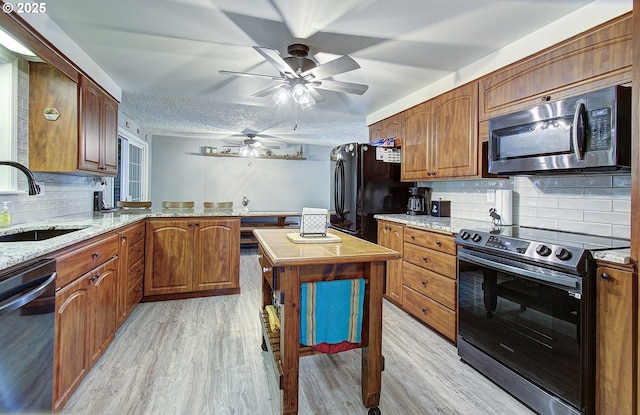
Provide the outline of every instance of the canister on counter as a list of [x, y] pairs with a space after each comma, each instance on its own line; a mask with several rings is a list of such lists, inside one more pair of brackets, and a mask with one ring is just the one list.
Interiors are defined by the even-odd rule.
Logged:
[[451, 201], [438, 200], [431, 202], [431, 206], [430, 215], [436, 217], [450, 217]]

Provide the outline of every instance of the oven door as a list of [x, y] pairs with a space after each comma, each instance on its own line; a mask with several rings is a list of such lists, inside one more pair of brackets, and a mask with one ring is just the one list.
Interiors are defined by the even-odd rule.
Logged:
[[587, 326], [585, 280], [580, 277], [515, 261], [489, 254], [458, 248], [459, 274], [459, 337], [532, 383], [580, 410], [585, 408], [584, 398], [586, 369], [585, 336], [589, 332]]

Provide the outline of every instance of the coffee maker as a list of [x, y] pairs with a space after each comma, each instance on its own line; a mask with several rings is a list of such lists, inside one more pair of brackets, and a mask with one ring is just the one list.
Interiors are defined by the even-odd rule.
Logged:
[[428, 208], [426, 208], [430, 205], [429, 198], [429, 194], [430, 188], [424, 187], [408, 187], [409, 196], [407, 206], [407, 215], [417, 215], [428, 214]]

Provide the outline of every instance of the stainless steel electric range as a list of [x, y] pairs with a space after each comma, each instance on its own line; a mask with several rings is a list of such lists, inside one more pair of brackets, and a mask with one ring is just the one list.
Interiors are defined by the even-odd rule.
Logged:
[[458, 311], [459, 321], [458, 352], [461, 359], [471, 365], [538, 413], [548, 415], [593, 415], [595, 344], [595, 265], [593, 251], [630, 247], [629, 240], [534, 228], [513, 226], [481, 230], [463, 229], [457, 234], [458, 254]]

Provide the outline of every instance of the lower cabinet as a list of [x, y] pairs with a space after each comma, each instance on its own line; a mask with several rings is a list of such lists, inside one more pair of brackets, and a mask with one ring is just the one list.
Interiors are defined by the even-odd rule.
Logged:
[[124, 322], [133, 309], [140, 301], [143, 295], [144, 260], [145, 248], [145, 223], [142, 222], [126, 227], [119, 231], [120, 242], [119, 253], [119, 262], [117, 306], [117, 323], [118, 327]]
[[[402, 269], [403, 259], [391, 260], [387, 262], [386, 271], [385, 290], [384, 294], [386, 298], [398, 305], [402, 307], [403, 301], [402, 295], [403, 275]], [[386, 221], [378, 221], [378, 244], [398, 252], [402, 255], [403, 251], [403, 233], [404, 225]]]
[[98, 359], [114, 338], [116, 327], [116, 289], [118, 269], [118, 236], [113, 234], [90, 243], [71, 247], [57, 254], [58, 287], [56, 293], [56, 314], [55, 319], [53, 408], [56, 412], [61, 409]]
[[146, 236], [146, 258], [144, 284], [144, 297], [193, 293], [207, 291], [216, 291], [221, 294], [239, 293], [240, 218], [228, 218], [214, 219], [193, 217], [195, 218], [161, 219], [149, 219], [147, 223]]
[[632, 269], [600, 263], [597, 270], [596, 289], [596, 390], [595, 394], [596, 404], [596, 414], [603, 415], [609, 414], [628, 415], [637, 414], [637, 368], [634, 364], [638, 351], [638, 287], [637, 276]]

